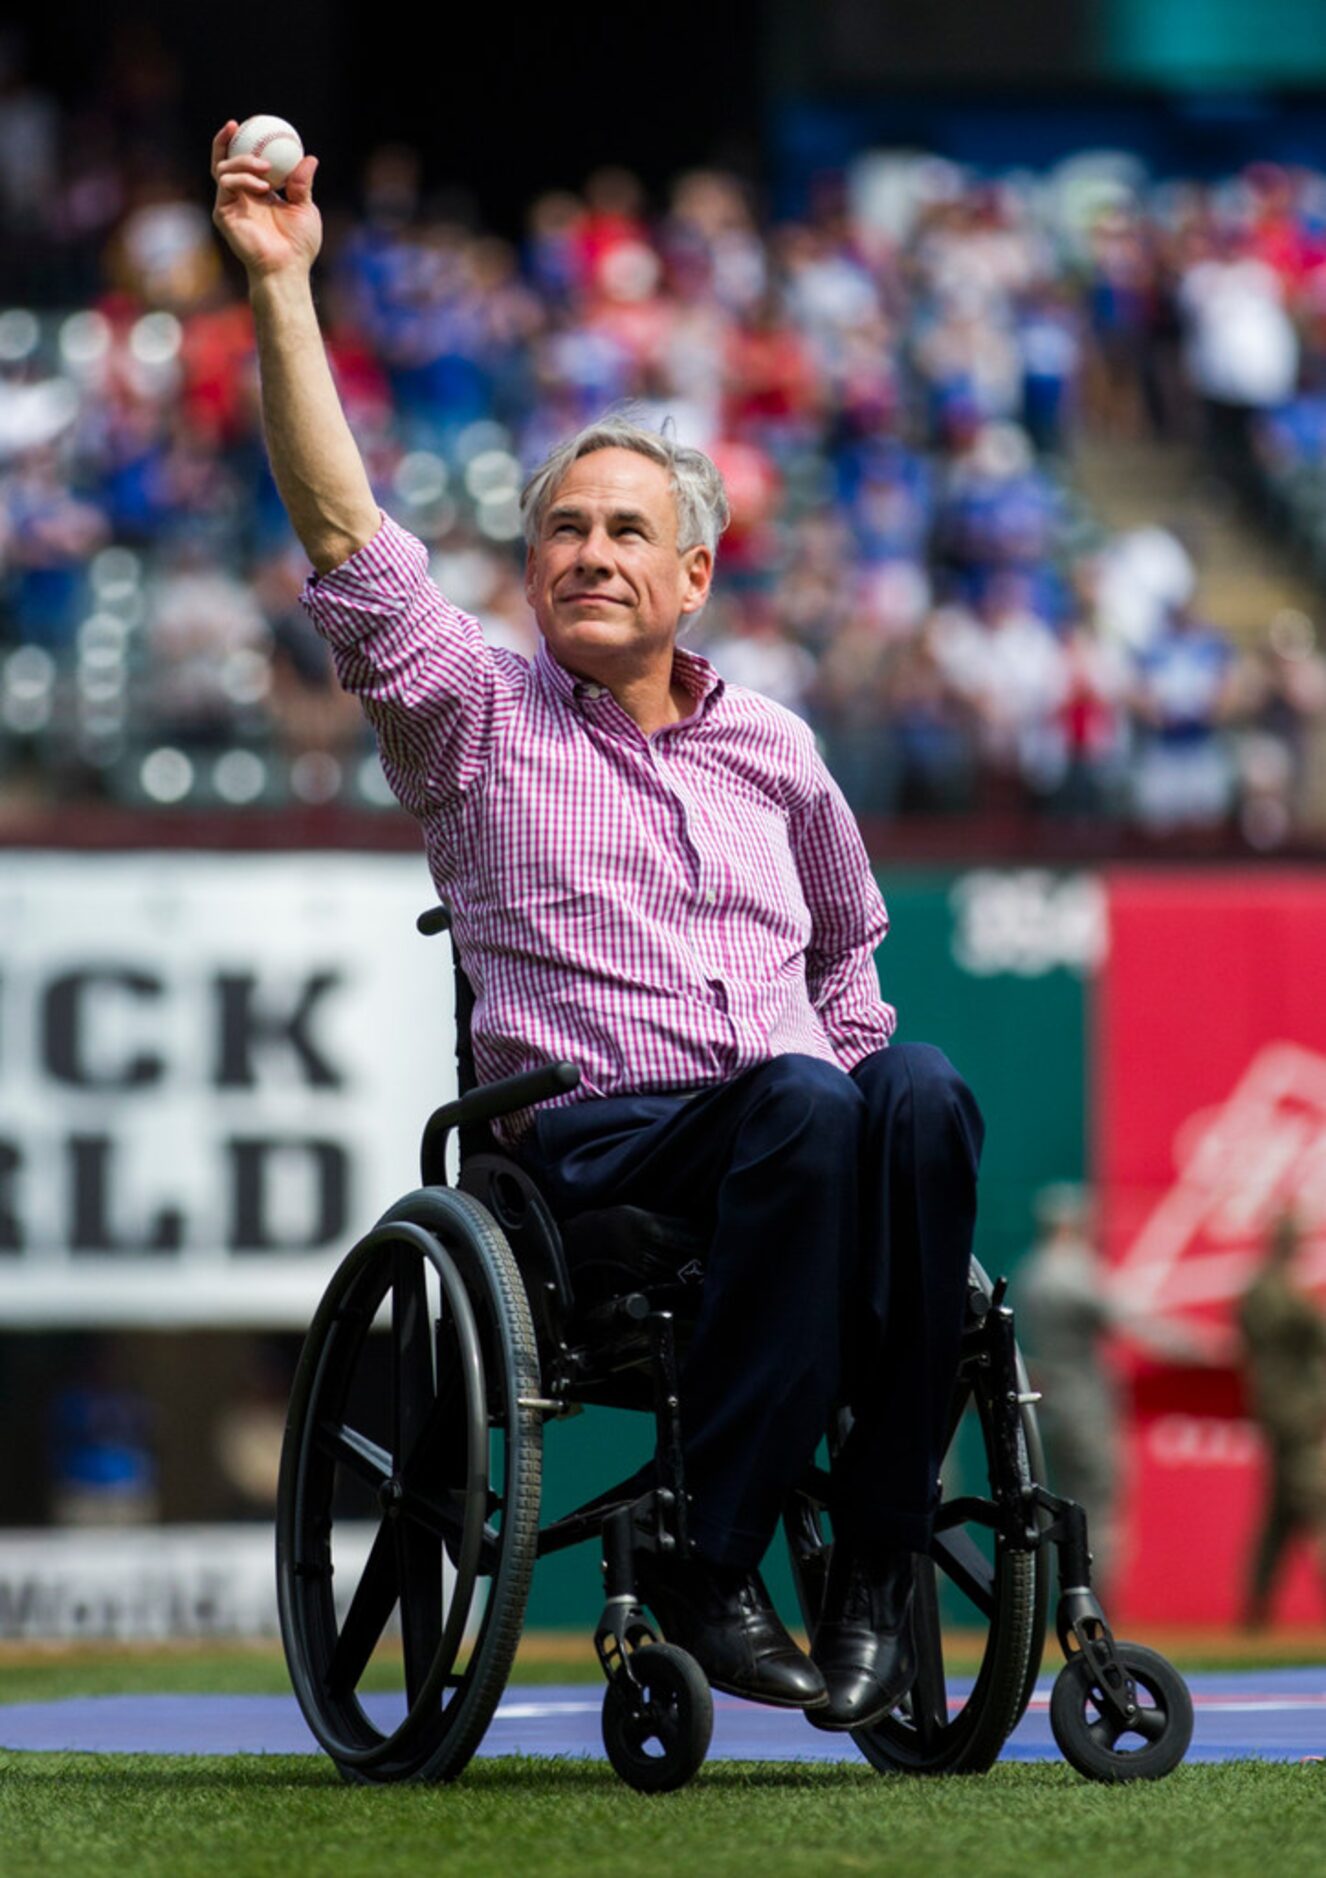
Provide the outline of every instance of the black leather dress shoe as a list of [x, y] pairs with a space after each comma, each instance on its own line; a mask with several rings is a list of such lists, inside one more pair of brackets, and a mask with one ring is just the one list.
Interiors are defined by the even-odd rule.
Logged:
[[699, 1664], [713, 1688], [754, 1701], [783, 1707], [812, 1708], [827, 1701], [824, 1677], [784, 1628], [757, 1572], [713, 1565], [696, 1557], [680, 1564], [642, 1555], [636, 1560], [640, 1594], [658, 1616], [668, 1640], [688, 1651]]
[[911, 1552], [888, 1550], [871, 1554], [840, 1540], [833, 1548], [822, 1615], [813, 1635], [811, 1654], [828, 1687], [828, 1702], [807, 1718], [825, 1730], [846, 1730], [866, 1725], [883, 1717], [909, 1689], [917, 1673], [911, 1614], [915, 1567]]

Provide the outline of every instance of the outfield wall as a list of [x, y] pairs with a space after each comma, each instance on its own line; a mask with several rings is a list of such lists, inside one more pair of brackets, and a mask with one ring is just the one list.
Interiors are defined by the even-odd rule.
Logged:
[[[414, 934], [413, 915], [432, 897], [423, 864], [413, 854], [6, 853], [0, 898], [0, 1377], [18, 1374], [35, 1337], [96, 1333], [291, 1330], [304, 1322], [338, 1255], [416, 1175], [416, 1142], [424, 1115], [453, 1089], [448, 949]], [[1289, 1197], [1320, 1227], [1326, 1215], [1326, 883], [1312, 871], [895, 869], [879, 869], [894, 927], [880, 955], [881, 983], [900, 1011], [900, 1035], [942, 1045], [976, 1089], [988, 1120], [978, 1252], [989, 1270], [1012, 1273], [1029, 1241], [1036, 1188], [1098, 1173], [1106, 1248], [1136, 1303], [1191, 1327], [1211, 1361], [1181, 1368], [1128, 1359], [1130, 1477], [1119, 1599], [1130, 1617], [1152, 1622], [1230, 1619], [1259, 1488], [1261, 1451], [1245, 1417], [1226, 1335], [1231, 1305], [1272, 1214]], [[601, 1411], [549, 1431], [547, 1511], [557, 1512], [644, 1457], [645, 1422]], [[591, 1549], [541, 1565], [530, 1620], [541, 1625], [593, 1621], [598, 1595]], [[1310, 1610], [1306, 1568], [1300, 1568], [1284, 1609]], [[1326, 1276], [1320, 1235], [1311, 1247], [1318, 1278]], [[6, 1518], [31, 1525], [34, 1510], [17, 1505]]]

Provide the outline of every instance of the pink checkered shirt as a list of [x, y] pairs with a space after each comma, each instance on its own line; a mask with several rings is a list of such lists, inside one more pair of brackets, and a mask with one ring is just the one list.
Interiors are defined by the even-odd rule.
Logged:
[[[679, 646], [674, 673], [695, 702], [687, 719], [646, 737], [606, 689], [573, 676], [541, 645], [534, 661], [487, 646], [478, 623], [449, 604], [428, 578], [424, 545], [387, 518], [373, 540], [338, 568], [309, 580], [303, 602], [332, 649], [342, 685], [359, 697], [378, 737], [384, 771], [399, 800], [421, 821], [436, 889], [452, 910], [454, 937], [475, 994], [472, 1041], [481, 1082], [566, 1057], [582, 1068], [580, 1089], [564, 1099], [701, 1088], [782, 1053], [801, 1053], [850, 1067], [888, 1042], [896, 1017], [880, 996], [873, 955], [888, 922], [855, 821], [801, 719], [757, 694], [724, 683], [704, 659]], [[510, 1118], [509, 1140], [529, 1116]]]

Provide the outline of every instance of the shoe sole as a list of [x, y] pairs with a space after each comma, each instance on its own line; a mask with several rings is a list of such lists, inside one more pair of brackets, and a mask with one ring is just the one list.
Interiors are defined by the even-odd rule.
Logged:
[[808, 1701], [793, 1699], [781, 1699], [775, 1696], [753, 1692], [748, 1689], [707, 1677], [712, 1691], [731, 1695], [761, 1705], [796, 1711], [810, 1712], [827, 1706], [829, 1701], [828, 1693]]
[[[807, 1712], [807, 1719], [811, 1725], [824, 1732], [845, 1733], [873, 1726], [886, 1719], [896, 1706], [896, 1701], [890, 1703], [885, 1707], [858, 1720], [844, 1721], [833, 1720], [815, 1713]], [[818, 1707], [828, 1706], [827, 1701]]]

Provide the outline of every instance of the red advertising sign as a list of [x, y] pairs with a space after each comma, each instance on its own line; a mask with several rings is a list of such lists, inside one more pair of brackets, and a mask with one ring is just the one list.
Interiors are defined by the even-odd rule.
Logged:
[[[1313, 873], [1115, 873], [1108, 879], [1109, 955], [1098, 986], [1094, 1051], [1096, 1154], [1105, 1250], [1121, 1302], [1129, 1311], [1190, 1339], [1200, 1359], [1190, 1364], [1134, 1364], [1123, 1541], [1115, 1601], [1130, 1618], [1166, 1622], [1228, 1622], [1238, 1617], [1262, 1503], [1262, 1442], [1244, 1412], [1234, 1314], [1280, 1214], [1292, 1209], [1304, 1232], [1299, 1278], [1326, 1293], [1326, 877]], [[1301, 1557], [1285, 1575], [1275, 1609], [1286, 1619], [1321, 1616], [1315, 1576]]]

